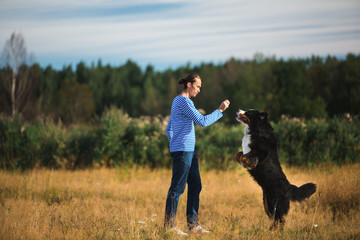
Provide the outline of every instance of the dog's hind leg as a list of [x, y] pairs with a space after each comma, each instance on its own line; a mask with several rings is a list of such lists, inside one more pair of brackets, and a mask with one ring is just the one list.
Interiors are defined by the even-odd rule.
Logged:
[[273, 217], [272, 213], [269, 211], [269, 207], [267, 202], [265, 193], [263, 193], [263, 201], [264, 209], [269, 218], [272, 219]]
[[288, 198], [283, 196], [280, 196], [276, 201], [274, 206], [273, 217], [273, 223], [270, 229], [280, 228], [278, 229], [281, 230], [282, 230], [285, 224], [285, 221], [284, 216], [288, 213], [290, 206], [290, 202]]
[[[263, 193], [263, 201], [264, 209], [270, 220], [274, 221], [273, 222], [270, 227], [270, 230], [275, 230], [275, 229], [277, 225], [278, 220], [276, 219], [277, 209], [277, 202], [276, 200], [275, 204], [273, 208], [271, 205], [269, 209], [269, 206], [268, 201], [267, 201], [265, 193]], [[271, 211], [270, 212], [270, 208], [273, 209], [273, 211]]]
[[277, 199], [274, 206], [273, 211], [273, 215], [272, 213], [273, 218], [273, 222], [270, 228], [270, 230], [274, 230], [276, 228], [277, 222], [278, 221], [277, 218], [277, 207], [278, 199]]

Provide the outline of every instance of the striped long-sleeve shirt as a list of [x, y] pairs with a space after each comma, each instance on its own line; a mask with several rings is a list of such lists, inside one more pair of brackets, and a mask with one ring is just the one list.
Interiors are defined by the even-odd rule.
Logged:
[[191, 99], [181, 95], [175, 97], [172, 104], [170, 118], [167, 126], [166, 131], [170, 144], [170, 152], [183, 151], [194, 151], [195, 147], [195, 133], [194, 122], [201, 127], [205, 127], [210, 125], [215, 122], [223, 116], [222, 112], [218, 109], [214, 111], [210, 114], [204, 116], [196, 109], [192, 100]]

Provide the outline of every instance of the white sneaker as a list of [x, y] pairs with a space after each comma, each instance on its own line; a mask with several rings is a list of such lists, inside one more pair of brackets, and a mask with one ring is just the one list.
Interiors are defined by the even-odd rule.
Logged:
[[189, 233], [201, 233], [201, 234], [205, 233], [209, 233], [211, 232], [205, 229], [200, 225], [196, 225], [196, 226], [189, 228]]
[[183, 236], [188, 236], [188, 234], [182, 231], [177, 227], [174, 227], [170, 229], [166, 232], [172, 233], [176, 233], [175, 234]]

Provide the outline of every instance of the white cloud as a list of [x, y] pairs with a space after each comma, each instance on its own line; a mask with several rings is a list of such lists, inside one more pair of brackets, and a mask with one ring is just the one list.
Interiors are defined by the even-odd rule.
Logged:
[[[136, 62], [157, 64], [163, 66], [170, 62], [181, 63], [207, 61], [225, 61], [231, 57], [248, 58], [258, 51], [282, 57], [295, 56], [309, 56], [313, 54], [345, 54], [349, 52], [360, 53], [360, 5], [358, 1], [350, 0], [341, 1], [329, 0], [310, 1], [306, 0], [289, 1], [285, 0], [269, 1], [261, 0], [247, 1], [231, 0], [187, 1], [163, 0], [151, 1], [151, 4], [158, 4], [152, 8], [147, 0], [128, 1], [102, 0], [72, 0], [56, 1], [34, 0], [30, 1], [20, 0], [1, 0], [0, 5], [0, 46], [3, 45], [13, 31], [19, 31], [24, 35], [28, 49], [37, 56], [53, 56], [58, 59], [64, 56], [70, 56], [74, 59], [117, 59], [126, 59], [131, 58]], [[25, 10], [26, 14], [17, 18], [16, 14]]]

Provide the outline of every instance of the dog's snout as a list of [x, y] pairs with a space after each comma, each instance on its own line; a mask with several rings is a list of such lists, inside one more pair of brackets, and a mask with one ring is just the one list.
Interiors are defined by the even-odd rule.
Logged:
[[237, 113], [237, 115], [244, 114], [245, 114], [245, 111], [240, 109], [239, 109]]

